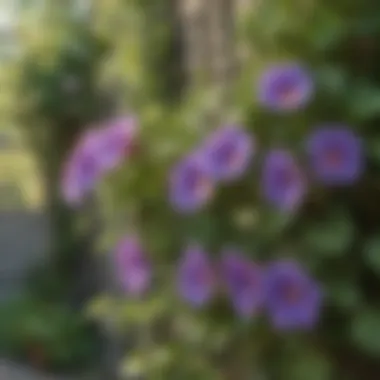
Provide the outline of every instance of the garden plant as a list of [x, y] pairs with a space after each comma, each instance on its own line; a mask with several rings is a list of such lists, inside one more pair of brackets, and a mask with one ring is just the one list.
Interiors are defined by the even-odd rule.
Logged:
[[[376, 379], [380, 370], [376, 363], [380, 353], [380, 318], [378, 293], [380, 269], [380, 211], [376, 198], [379, 193], [379, 133], [380, 91], [377, 65], [380, 50], [376, 43], [379, 35], [378, 6], [366, 1], [355, 5], [314, 3], [291, 5], [287, 0], [262, 5], [246, 22], [243, 34], [258, 58], [242, 68], [231, 92], [233, 117], [227, 113], [221, 125], [197, 128], [194, 108], [161, 106], [148, 111], [140, 105], [126, 115], [120, 114], [85, 131], [68, 157], [62, 176], [62, 195], [72, 207], [80, 207], [87, 196], [96, 194], [102, 211], [113, 241], [110, 256], [119, 293], [98, 299], [92, 306], [92, 312], [102, 319], [111, 319], [119, 329], [136, 339], [122, 366], [121, 373], [152, 379], [272, 379], [277, 380]], [[296, 7], [305, 16], [295, 23], [294, 16]]]

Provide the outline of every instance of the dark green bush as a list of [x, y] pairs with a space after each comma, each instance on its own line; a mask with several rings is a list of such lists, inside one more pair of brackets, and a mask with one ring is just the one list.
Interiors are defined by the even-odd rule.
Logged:
[[99, 341], [96, 334], [96, 330], [81, 316], [61, 304], [42, 302], [37, 297], [25, 296], [6, 303], [1, 308], [1, 352], [8, 357], [18, 360], [23, 360], [34, 366], [39, 366], [42, 370], [66, 372], [76, 370], [82, 370], [93, 363], [99, 354]]

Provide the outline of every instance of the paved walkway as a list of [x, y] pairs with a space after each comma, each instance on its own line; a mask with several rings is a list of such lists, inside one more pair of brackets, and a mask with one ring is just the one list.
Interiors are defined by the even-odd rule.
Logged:
[[12, 362], [3, 360], [0, 360], [0, 379], [3, 380], [75, 380], [72, 379], [43, 374], [39, 373], [34, 370], [27, 367], [22, 366]]
[[24, 281], [30, 269], [39, 264], [44, 262], [47, 258], [46, 254], [49, 243], [49, 227], [47, 218], [42, 212], [38, 212], [25, 210], [11, 211], [4, 211], [0, 209], [0, 278], [0, 303], [17, 295], [22, 293], [24, 289]]
[[91, 371], [81, 375], [66, 375], [68, 376], [50, 374], [42, 373], [36, 370], [25, 365], [22, 365], [8, 360], [0, 359], [0, 380], [102, 380], [106, 377], [102, 376], [99, 370], [94, 369]]

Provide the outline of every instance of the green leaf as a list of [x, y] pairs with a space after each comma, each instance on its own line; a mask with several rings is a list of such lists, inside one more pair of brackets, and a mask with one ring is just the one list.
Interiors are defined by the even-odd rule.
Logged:
[[344, 254], [352, 241], [354, 234], [354, 229], [351, 221], [349, 217], [346, 213], [339, 212], [330, 215], [324, 220], [314, 223], [309, 227], [304, 236], [304, 243], [309, 250], [323, 256], [332, 257], [338, 257]]
[[259, 213], [257, 227], [260, 232], [260, 236], [264, 239], [268, 241], [273, 241], [278, 239], [280, 235], [282, 235], [286, 229], [290, 226], [294, 219], [294, 214], [290, 213], [282, 212], [277, 210], [271, 209], [260, 210]]
[[143, 300], [126, 300], [124, 305], [120, 313], [122, 320], [128, 323], [148, 324], [163, 314], [167, 309], [169, 303], [170, 305], [170, 301], [166, 298], [159, 294], [154, 297], [152, 296], [151, 298]]
[[348, 108], [350, 113], [355, 120], [361, 121], [370, 119], [380, 114], [380, 92], [378, 88], [366, 84], [362, 84], [356, 89], [352, 89], [349, 94], [349, 106]]
[[325, 356], [321, 353], [315, 350], [307, 350], [300, 350], [296, 355], [292, 357], [292, 360], [288, 360], [286, 371], [286, 379], [293, 380], [327, 380], [331, 379], [331, 367], [329, 362]]
[[[249, 14], [245, 21], [246, 33], [249, 39], [253, 41], [260, 39], [259, 43], [268, 42], [268, 40], [272, 40], [272, 45], [273, 47], [274, 36], [278, 35], [278, 33], [284, 30], [287, 24], [289, 24], [289, 11], [284, 6], [284, 4], [267, 2], [263, 2], [256, 12]], [[259, 47], [261, 47], [260, 43]]]
[[128, 378], [137, 378], [142, 377], [147, 374], [148, 369], [146, 365], [147, 362], [146, 357], [143, 353], [134, 352], [129, 354], [125, 360], [121, 364], [120, 369], [120, 373], [123, 377]]
[[317, 8], [313, 13], [313, 19], [311, 23], [310, 20], [306, 20], [307, 24], [305, 27], [305, 34], [304, 38], [308, 41], [308, 44], [312, 46], [314, 51], [317, 50], [324, 51], [327, 49], [331, 49], [339, 43], [347, 32], [347, 26], [345, 20], [339, 12], [335, 12], [329, 7], [322, 7]]
[[372, 309], [368, 309], [364, 310], [353, 318], [351, 325], [351, 336], [352, 340], [358, 348], [368, 354], [376, 356], [380, 356], [380, 311]]
[[183, 225], [183, 231], [184, 235], [188, 237], [189, 241], [192, 241], [208, 245], [214, 243], [219, 237], [221, 226], [219, 220], [211, 215], [206, 213], [203, 213], [187, 218]]
[[328, 296], [335, 305], [343, 309], [352, 309], [356, 307], [360, 303], [361, 299], [361, 295], [358, 287], [355, 281], [351, 279], [352, 280], [346, 279], [348, 280], [342, 280], [334, 282], [328, 286], [328, 293], [327, 291]]
[[92, 299], [88, 304], [85, 310], [85, 314], [88, 318], [97, 320], [102, 319], [109, 315], [109, 313], [113, 313], [115, 309], [116, 304], [114, 300], [110, 297], [106, 295], [101, 295]]
[[365, 257], [366, 262], [370, 267], [376, 274], [380, 275], [380, 236], [376, 236], [369, 240], [367, 244], [365, 245], [364, 250], [364, 259]]
[[347, 80], [345, 72], [341, 69], [336, 67], [330, 66], [326, 66], [317, 71], [316, 74], [317, 83], [323, 88], [326, 93], [333, 95], [337, 95], [344, 94], [346, 89]]
[[175, 331], [178, 336], [183, 343], [190, 347], [196, 345], [203, 345], [207, 337], [207, 324], [200, 318], [188, 313], [183, 312], [179, 312], [176, 317], [174, 325]]
[[368, 154], [371, 159], [378, 164], [380, 164], [380, 140], [378, 139], [371, 139], [371, 141], [368, 141], [368, 149], [367, 147]]
[[374, 14], [372, 15], [368, 15], [367, 17], [361, 18], [357, 21], [355, 27], [355, 31], [358, 35], [362, 35], [366, 36], [366, 35], [374, 33], [375, 34], [379, 31], [380, 19], [380, 15], [379, 17], [378, 12], [374, 12]]

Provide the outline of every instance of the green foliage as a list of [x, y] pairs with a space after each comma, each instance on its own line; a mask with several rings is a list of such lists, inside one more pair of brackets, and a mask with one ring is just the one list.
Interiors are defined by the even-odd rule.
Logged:
[[343, 309], [347, 312], [360, 308], [362, 303], [362, 299], [359, 287], [358, 282], [351, 278], [344, 278], [342, 275], [342, 278], [336, 278], [332, 280], [328, 285], [328, 295], [334, 305], [338, 307]]
[[[85, 27], [72, 24], [69, 31], [51, 53], [54, 58], [49, 60], [49, 63], [38, 59], [39, 51], [30, 50], [26, 56], [21, 67], [20, 91], [22, 108], [20, 108], [19, 117], [22, 122], [28, 120], [26, 133], [32, 134], [31, 138], [42, 142], [35, 149], [47, 148], [46, 144], [54, 144], [55, 149], [61, 148], [65, 152], [71, 145], [72, 141], [77, 135], [88, 123], [96, 120], [109, 111], [111, 97], [107, 97], [97, 87], [97, 76], [103, 59], [107, 53], [107, 45], [89, 29]], [[59, 140], [62, 147], [57, 145]]]
[[17, 114], [19, 124], [37, 162], [44, 186], [45, 201], [51, 224], [52, 252], [53, 257], [51, 269], [61, 282], [73, 276], [83, 256], [87, 253], [90, 239], [88, 229], [78, 232], [76, 228], [77, 217], [62, 201], [59, 188], [65, 160], [79, 134], [87, 128], [90, 123], [96, 123], [115, 109], [115, 96], [110, 93], [110, 89], [100, 85], [98, 80], [104, 60], [109, 52], [107, 43], [97, 35], [90, 24], [83, 24], [61, 15], [56, 21], [57, 25], [46, 24], [47, 28], [46, 33], [56, 34], [60, 37], [52, 46], [44, 47], [48, 52], [49, 59], [41, 53], [41, 48], [25, 45], [25, 54], [19, 68], [19, 106]]
[[351, 336], [354, 343], [358, 349], [362, 350], [371, 356], [377, 358], [380, 353], [380, 325], [380, 315], [378, 310], [374, 309], [364, 309], [354, 316], [352, 321], [351, 330]]
[[[194, 147], [213, 126], [207, 124], [206, 111], [217, 98], [209, 89], [190, 95], [179, 104], [169, 101], [185, 82], [177, 81], [181, 69], [180, 52], [175, 56], [168, 54], [173, 31], [164, 10], [168, 4], [136, 4], [135, 10], [149, 25], [141, 36], [143, 64], [139, 77], [133, 76], [133, 87], [139, 89], [138, 102], [129, 99], [141, 121], [141, 151], [138, 157], [110, 179], [101, 193], [110, 235], [138, 228], [151, 255], [156, 272], [153, 293], [139, 301], [104, 298], [95, 301], [88, 311], [92, 317], [115, 322], [123, 332], [136, 336], [136, 346], [126, 357], [122, 370], [126, 374], [143, 375], [150, 379], [243, 379], [262, 374], [276, 380], [329, 380], [345, 376], [335, 354], [351, 349], [378, 358], [379, 352], [377, 291], [379, 287], [380, 243], [374, 233], [380, 222], [378, 202], [378, 173], [380, 152], [378, 71], [380, 51], [374, 42], [380, 35], [380, 28], [368, 1], [352, 4], [282, 0], [262, 3], [254, 11], [245, 13], [239, 37], [249, 52], [247, 61], [243, 64], [234, 84], [231, 108], [236, 119], [255, 135], [260, 146], [256, 163], [245, 180], [238, 184], [219, 188], [212, 204], [195, 216], [182, 218], [172, 212], [167, 201], [167, 173], [176, 160]], [[200, 242], [214, 255], [226, 244], [237, 244], [252, 258], [266, 261], [282, 255], [298, 258], [323, 283], [325, 302], [321, 324], [315, 334], [304, 334], [298, 340], [291, 334], [278, 337], [260, 320], [245, 323], [238, 321], [222, 299], [204, 310], [192, 311], [175, 297], [172, 281], [173, 269], [183, 244], [194, 240]], [[352, 188], [330, 190], [312, 184], [303, 209], [293, 216], [270, 208], [260, 199], [260, 164], [266, 149], [278, 146], [286, 146], [298, 153], [300, 162], [306, 167], [304, 140], [316, 123], [331, 122], [348, 123], [363, 138], [368, 159], [365, 178]], [[316, 95], [308, 108], [293, 115], [269, 114], [257, 105], [253, 89], [263, 69], [275, 60], [299, 60], [312, 70], [316, 86]], [[119, 216], [123, 212], [129, 215], [128, 221]], [[360, 374], [353, 373], [353, 379], [360, 378]]]
[[41, 365], [44, 369], [66, 371], [80, 369], [93, 363], [98, 354], [97, 349], [99, 345], [93, 328], [86, 320], [63, 305], [45, 302], [36, 297], [28, 296], [4, 303], [1, 308], [1, 349], [4, 354], [13, 358], [29, 361], [33, 365]]
[[331, 379], [331, 365], [327, 357], [320, 352], [310, 349], [306, 347], [306, 350], [302, 345], [299, 348], [299, 352], [293, 352], [291, 356], [288, 357], [288, 361], [286, 364], [286, 379], [303, 380], [303, 379], [318, 380], [327, 380]]
[[44, 32], [50, 41], [42, 46], [25, 43], [23, 60], [17, 66], [19, 77], [17, 83], [18, 96], [15, 116], [25, 139], [28, 143], [37, 162], [46, 196], [44, 201], [50, 224], [49, 228], [51, 243], [50, 261], [30, 275], [29, 289], [32, 294], [30, 299], [16, 301], [15, 305], [4, 305], [8, 312], [4, 316], [4, 345], [10, 355], [29, 360], [33, 350], [42, 351], [46, 367], [59, 370], [80, 369], [97, 357], [97, 330], [78, 313], [62, 306], [77, 300], [81, 279], [87, 269], [86, 258], [89, 253], [93, 238], [90, 232], [92, 225], [77, 229], [79, 217], [62, 202], [60, 187], [63, 166], [75, 140], [91, 123], [95, 123], [115, 110], [115, 95], [98, 82], [104, 60], [109, 52], [107, 43], [94, 32], [92, 25], [69, 20], [66, 15], [53, 14], [52, 18], [57, 24], [46, 22]]
[[326, 216], [323, 220], [311, 223], [311, 225], [305, 234], [305, 249], [311, 251], [315, 255], [322, 255], [327, 257], [334, 257], [346, 254], [354, 238], [354, 228], [351, 223], [348, 215], [337, 212]]
[[380, 275], [380, 236], [375, 236], [369, 240], [367, 244], [364, 248], [364, 253], [367, 264], [371, 270], [372, 269], [377, 275]]
[[140, 10], [143, 15], [145, 24], [151, 27], [141, 29], [144, 36], [142, 43], [144, 62], [146, 69], [145, 73], [149, 76], [146, 82], [146, 88], [152, 96], [158, 98], [161, 102], [176, 103], [181, 100], [185, 82], [184, 69], [184, 64], [183, 37], [181, 33], [180, 21], [177, 2], [170, 0], [165, 0], [155, 3], [144, 0], [137, 3]]

